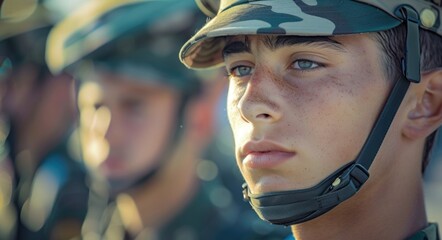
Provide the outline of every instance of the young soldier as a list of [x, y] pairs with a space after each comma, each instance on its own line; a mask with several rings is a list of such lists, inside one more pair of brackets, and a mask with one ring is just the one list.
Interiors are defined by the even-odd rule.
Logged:
[[201, 177], [217, 167], [211, 161], [199, 160], [213, 132], [213, 111], [225, 83], [218, 81], [203, 82], [200, 76], [185, 68], [176, 57], [181, 46], [190, 35], [194, 33], [195, 25], [202, 20], [193, 1], [128, 1], [115, 0], [94, 2], [78, 10], [53, 29], [48, 41], [48, 63], [56, 73], [62, 70], [71, 71], [83, 81], [79, 90], [80, 132], [84, 160], [99, 176], [103, 176], [110, 192], [97, 197], [104, 190], [96, 187], [98, 180], [93, 185], [93, 192], [87, 218], [83, 227], [83, 239], [98, 236], [107, 239], [269, 239], [264, 235], [252, 232], [249, 225], [237, 221], [236, 212], [230, 211], [233, 204], [221, 206], [215, 202], [229, 200], [230, 193], [216, 178], [210, 181], [201, 181]]
[[420, 0], [380, 1], [373, 0], [341, 1], [276, 0], [256, 1], [223, 0], [211, 2], [202, 1], [199, 5], [215, 17], [183, 46], [179, 58], [190, 68], [204, 68], [225, 65], [229, 80], [228, 115], [234, 136], [237, 163], [246, 183], [244, 190], [245, 197], [261, 218], [275, 224], [290, 225], [295, 239], [439, 239], [437, 225], [427, 223], [422, 186], [422, 172], [425, 168], [434, 133], [442, 123], [442, 12], [441, 1]]

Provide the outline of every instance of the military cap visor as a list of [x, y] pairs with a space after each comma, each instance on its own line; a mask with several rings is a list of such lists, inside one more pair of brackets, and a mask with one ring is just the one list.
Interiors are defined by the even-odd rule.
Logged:
[[415, 0], [394, 1], [370, 0], [289, 0], [221, 0], [217, 15], [189, 40], [182, 48], [180, 52], [180, 60], [188, 67], [196, 69], [214, 67], [222, 65], [222, 52], [225, 36], [242, 35], [272, 34], [279, 35], [310, 36], [328, 36], [382, 31], [393, 28], [401, 24], [402, 20], [394, 13], [397, 7], [404, 4], [408, 4], [415, 8], [419, 13], [428, 10], [433, 17], [425, 27], [437, 33], [442, 36], [440, 8], [432, 7], [430, 2]]
[[73, 13], [53, 28], [48, 38], [46, 60], [49, 68], [55, 74], [66, 71], [81, 75], [83, 66], [88, 67], [90, 62], [100, 70], [122, 75], [129, 77], [133, 80], [146, 84], [163, 84], [183, 92], [195, 92], [193, 88], [200, 85], [200, 80], [193, 72], [184, 67], [176, 56], [182, 45], [194, 32], [198, 10], [193, 0], [107, 0], [105, 1], [92, 1]]
[[165, 16], [172, 14], [176, 11], [183, 11], [194, 8], [192, 1], [149, 0], [107, 0], [105, 1], [91, 2], [68, 17], [55, 27], [48, 38], [46, 60], [52, 72], [58, 73], [72, 66], [96, 51], [98, 49], [119, 39], [123, 36], [132, 34], [141, 29], [147, 29], [158, 23], [163, 20]]

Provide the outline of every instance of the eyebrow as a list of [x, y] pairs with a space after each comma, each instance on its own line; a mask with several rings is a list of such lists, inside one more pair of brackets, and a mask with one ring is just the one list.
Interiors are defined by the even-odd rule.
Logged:
[[[262, 40], [264, 45], [272, 50], [283, 47], [297, 45], [311, 45], [318, 46], [326, 48], [331, 48], [338, 51], [342, 52], [346, 51], [343, 44], [329, 37], [317, 36], [313, 37], [305, 36], [267, 36]], [[242, 40], [236, 40], [227, 43], [222, 52], [224, 59], [231, 54], [238, 53], [251, 53], [250, 45], [247, 37], [246, 39]]]
[[241, 53], [245, 53], [243, 52], [250, 53], [251, 53], [251, 50], [249, 46], [249, 41], [246, 37], [244, 40], [235, 40], [231, 42], [228, 42], [224, 48], [223, 47], [222, 54], [224, 59], [230, 55], [230, 54]]

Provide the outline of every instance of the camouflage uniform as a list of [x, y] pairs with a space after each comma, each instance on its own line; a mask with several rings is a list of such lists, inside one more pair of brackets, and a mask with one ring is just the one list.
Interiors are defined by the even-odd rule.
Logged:
[[[182, 46], [179, 57], [188, 68], [203, 69], [222, 66], [223, 62], [222, 52], [226, 44], [226, 37], [238, 35], [278, 35], [301, 36], [330, 36], [383, 31], [394, 28], [402, 24], [406, 25], [408, 33], [406, 41], [403, 74], [393, 90], [357, 159], [333, 173], [316, 186], [298, 191], [283, 191], [264, 194], [251, 194], [245, 184], [244, 195], [261, 218], [274, 224], [289, 225], [305, 222], [327, 212], [356, 193], [369, 177], [368, 170], [379, 148], [393, 118], [411, 82], [418, 83], [420, 79], [420, 57], [419, 28], [442, 36], [442, 4], [440, 0], [415, 0], [393, 1], [363, 0], [345, 1], [269, 0], [196, 0], [202, 11], [213, 18]], [[416, 233], [411, 239], [440, 239], [436, 224], [430, 224], [428, 227]]]
[[[405, 239], [406, 240], [439, 240], [440, 238], [438, 231], [438, 225], [436, 224], [430, 224], [430, 225], [423, 229], [417, 232], [411, 236]], [[285, 239], [286, 240], [295, 240], [293, 236], [290, 236]]]

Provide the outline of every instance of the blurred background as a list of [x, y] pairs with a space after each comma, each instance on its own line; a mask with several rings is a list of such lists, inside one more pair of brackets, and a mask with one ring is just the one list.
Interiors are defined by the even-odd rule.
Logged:
[[[96, 179], [96, 174], [85, 161], [85, 155], [89, 154], [91, 158], [104, 159], [110, 147], [98, 141], [88, 144], [89, 148], [82, 147], [81, 137], [77, 135], [81, 126], [81, 115], [89, 117], [92, 125], [100, 123], [98, 115], [108, 113], [100, 108], [90, 115], [77, 107], [93, 98], [101, 94], [96, 86], [80, 83], [78, 78], [91, 69], [83, 67], [84, 72], [62, 72], [57, 75], [51, 75], [44, 58], [45, 40], [50, 29], [70, 14], [93, 0], [47, 0], [43, 1], [31, 0], [1, 0], [0, 35], [0, 167], [0, 239], [64, 239], [81, 234], [82, 222], [89, 213], [91, 199], [100, 199], [106, 186]], [[260, 236], [264, 239], [281, 239], [290, 232], [288, 228], [268, 224], [259, 219], [246, 202], [242, 200], [242, 178], [233, 155], [233, 140], [226, 113], [226, 90], [225, 85], [215, 105], [213, 123], [213, 135], [195, 166], [195, 175], [207, 188], [207, 199], [225, 221], [233, 226], [255, 233], [242, 239], [256, 239]], [[442, 137], [439, 133], [423, 180], [425, 187], [428, 221], [442, 223]], [[185, 240], [195, 239], [188, 229], [181, 228], [177, 234], [188, 237], [174, 238]], [[201, 72], [203, 79], [215, 78], [213, 72]], [[110, 119], [104, 119], [104, 125], [109, 125]], [[99, 22], [85, 29], [94, 29]], [[45, 10], [39, 13], [40, 6], [44, 6]], [[99, 237], [89, 235], [90, 239], [98, 239]], [[225, 80], [215, 74], [219, 81]], [[82, 99], [80, 88], [84, 90]]]
[[[242, 179], [234, 161], [230, 129], [227, 124], [224, 104], [226, 83], [219, 71], [211, 71], [187, 74], [176, 65], [179, 48], [194, 30], [206, 21], [201, 12], [197, 21], [184, 13], [189, 9], [197, 10], [193, 0], [148, 6], [156, 11], [150, 14], [167, 20], [159, 21], [150, 28], [144, 27], [144, 22], [153, 21], [149, 15], [137, 17], [143, 6], [142, 1], [122, 0], [5, 0], [0, 3], [0, 239], [68, 239], [81, 236], [81, 239], [178, 239], [182, 240], [203, 239], [282, 239], [290, 233], [290, 229], [271, 225], [259, 219], [248, 204], [242, 200]], [[174, 77], [188, 78], [190, 75], [204, 82], [195, 84], [203, 89], [184, 104], [190, 109], [180, 107], [176, 118], [159, 119], [157, 123], [147, 120], [153, 132], [162, 127], [162, 122], [172, 122], [172, 137], [187, 136], [185, 143], [173, 138], [170, 143], [159, 147], [166, 150], [158, 158], [171, 158], [155, 162], [151, 172], [133, 172], [142, 176], [133, 178], [129, 168], [130, 159], [139, 160], [130, 153], [122, 162], [112, 150], [119, 149], [123, 152], [142, 152], [162, 137], [153, 133], [145, 135], [138, 144], [132, 140], [145, 130], [133, 128], [146, 116], [144, 105], [151, 111], [156, 107], [149, 103], [157, 100], [156, 96], [183, 91], [184, 96], [173, 96], [173, 99], [187, 99], [188, 89], [180, 82], [174, 81]], [[58, 65], [57, 72], [50, 71], [46, 57], [51, 49]], [[155, 78], [170, 77], [168, 86], [159, 85]], [[138, 42], [142, 36], [153, 45], [146, 49]], [[46, 44], [54, 31], [62, 36], [52, 38], [53, 44]], [[190, 123], [182, 122], [187, 115], [197, 116]], [[173, 4], [183, 5], [183, 9], [175, 9]], [[150, 66], [139, 69], [139, 63]], [[139, 163], [138, 168], [146, 168], [145, 164]], [[151, 77], [145, 80], [139, 73]], [[141, 96], [152, 95], [146, 101]], [[181, 31], [182, 26], [193, 28]]]
[[427, 208], [427, 214], [429, 221], [438, 222], [440, 225], [442, 222], [442, 144], [441, 129], [439, 129], [429, 165], [425, 174], [424, 179], [424, 183]]

